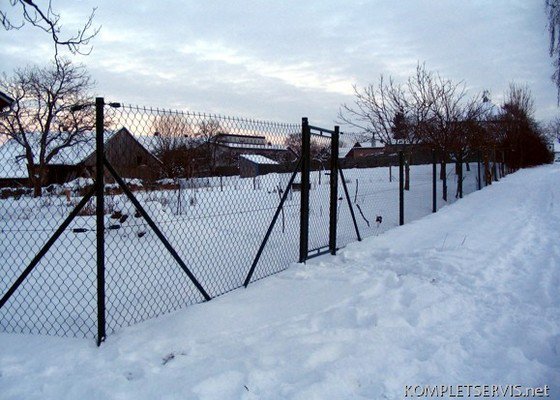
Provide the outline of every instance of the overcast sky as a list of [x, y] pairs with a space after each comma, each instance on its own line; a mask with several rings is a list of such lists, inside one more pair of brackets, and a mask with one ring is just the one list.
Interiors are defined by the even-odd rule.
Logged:
[[[341, 103], [352, 102], [352, 84], [361, 86], [376, 82], [382, 72], [402, 81], [413, 72], [417, 62], [425, 62], [428, 68], [456, 81], [464, 80], [473, 94], [484, 89], [490, 90], [493, 102], [499, 103], [510, 81], [528, 84], [536, 100], [537, 119], [548, 119], [558, 115], [556, 92], [550, 79], [553, 70], [549, 56], [544, 0], [334, 1], [179, 1], [52, 0], [54, 8], [61, 13], [65, 29], [72, 29], [84, 21], [93, 6], [98, 7], [94, 24], [102, 26], [90, 56], [75, 58], [85, 63], [97, 83], [96, 93], [110, 100], [149, 106], [208, 112], [287, 122], [297, 122], [306, 115], [314, 125], [332, 126]], [[52, 48], [47, 35], [29, 26], [19, 31], [0, 31], [0, 70], [9, 73], [16, 67], [47, 62], [52, 54]]]

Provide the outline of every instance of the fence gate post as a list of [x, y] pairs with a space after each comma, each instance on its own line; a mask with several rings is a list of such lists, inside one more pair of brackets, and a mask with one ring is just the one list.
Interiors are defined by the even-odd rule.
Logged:
[[432, 211], [434, 214], [437, 210], [437, 166], [436, 153], [435, 149], [432, 149]]
[[457, 165], [458, 171], [457, 169], [458, 175], [458, 182], [457, 193], [459, 198], [463, 198], [463, 160], [462, 151], [460, 151], [457, 158]]
[[339, 152], [338, 148], [339, 144], [339, 126], [335, 126], [331, 141], [331, 152], [330, 175], [330, 204], [329, 227], [329, 248], [332, 255], [336, 255], [337, 223], [338, 184], [338, 160]]
[[95, 102], [96, 116], [96, 231], [97, 263], [97, 302], [98, 320], [97, 347], [105, 340], [106, 335], [105, 302], [105, 244], [104, 237], [105, 233], [104, 218], [104, 165], [103, 161], [104, 157], [104, 99], [98, 97]]
[[307, 258], [308, 254], [309, 219], [309, 209], [310, 163], [310, 130], [308, 120], [307, 118], [302, 118], [302, 136], [301, 155], [302, 159], [301, 174], [301, 179], [300, 226], [300, 249], [299, 262], [305, 262]]
[[399, 165], [399, 225], [404, 225], [404, 158], [403, 151], [399, 151], [398, 155]]

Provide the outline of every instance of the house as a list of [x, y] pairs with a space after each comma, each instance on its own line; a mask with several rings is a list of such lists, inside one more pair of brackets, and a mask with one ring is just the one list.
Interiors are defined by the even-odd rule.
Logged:
[[[145, 138], [132, 135], [125, 127], [119, 130], [105, 133], [104, 144], [106, 157], [123, 178], [154, 179], [158, 178], [160, 174], [162, 163], [153, 153], [153, 141]], [[90, 177], [95, 175], [96, 154], [94, 132], [87, 134], [83, 141], [72, 146], [62, 148], [50, 161], [46, 167], [46, 180], [43, 184], [63, 183], [81, 177]], [[17, 186], [30, 186], [29, 174], [33, 172], [27, 162], [24, 147], [14, 139], [10, 139], [0, 146], [0, 187]], [[40, 135], [31, 133], [28, 137], [33, 147], [37, 149], [34, 153], [35, 158], [34, 162], [39, 163], [38, 154]], [[52, 146], [57, 146], [56, 139], [52, 141]], [[106, 174], [108, 180], [112, 181], [111, 177]]]
[[278, 163], [284, 163], [293, 161], [294, 155], [285, 146], [273, 143], [267, 140], [265, 136], [242, 135], [221, 133], [209, 138], [208, 142], [200, 146], [201, 153], [206, 154], [206, 162], [212, 173], [217, 174], [237, 174], [239, 170], [240, 155], [259, 155]]
[[370, 142], [356, 142], [352, 148], [339, 149], [339, 158], [356, 159], [367, 157], [380, 155], [384, 154], [385, 150], [385, 146], [372, 146]]
[[10, 110], [14, 102], [14, 100], [6, 94], [1, 91], [0, 92], [0, 115]]
[[[150, 136], [136, 136], [131, 134], [129, 130], [124, 127], [114, 133], [109, 133], [105, 139], [105, 155], [110, 164], [112, 165], [122, 178], [133, 178], [145, 180], [154, 180], [160, 177], [163, 164], [155, 155], [155, 151], [157, 147], [157, 138]], [[96, 150], [93, 148], [89, 155], [78, 164], [82, 165], [89, 175], [94, 176], [95, 172], [96, 158]], [[106, 179], [112, 182], [113, 178], [106, 173]]]

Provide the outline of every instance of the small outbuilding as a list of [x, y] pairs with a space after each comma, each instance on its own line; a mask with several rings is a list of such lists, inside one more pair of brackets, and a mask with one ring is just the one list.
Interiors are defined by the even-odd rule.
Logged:
[[239, 157], [239, 169], [241, 178], [251, 177], [255, 177], [261, 175], [265, 175], [274, 172], [278, 172], [280, 164], [278, 162], [266, 157], [262, 155], [254, 154], [241, 154]]

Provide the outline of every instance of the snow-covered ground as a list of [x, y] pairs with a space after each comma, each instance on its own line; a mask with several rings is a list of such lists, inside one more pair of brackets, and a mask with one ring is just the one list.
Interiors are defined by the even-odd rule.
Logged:
[[221, 297], [112, 333], [99, 350], [91, 340], [0, 333], [0, 399], [403, 399], [406, 385], [500, 385], [550, 386], [550, 398], [560, 398], [560, 187], [560, 166], [555, 165], [520, 171], [434, 214], [346, 247], [336, 257], [324, 256], [313, 259], [305, 265], [293, 264], [288, 270]]

